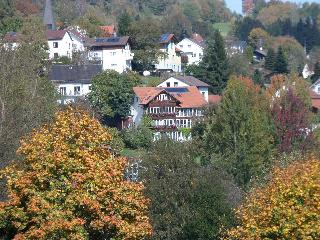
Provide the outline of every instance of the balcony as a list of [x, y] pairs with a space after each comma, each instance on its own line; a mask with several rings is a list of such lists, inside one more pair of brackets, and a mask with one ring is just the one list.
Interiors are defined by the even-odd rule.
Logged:
[[173, 125], [168, 125], [170, 126], [167, 125], [163, 125], [165, 126], [155, 126], [154, 129], [155, 131], [162, 132], [168, 132], [177, 131], [178, 127], [177, 129], [177, 126]]
[[176, 118], [176, 114], [175, 112], [172, 112], [168, 113], [148, 113], [147, 115], [153, 119], [174, 119]]

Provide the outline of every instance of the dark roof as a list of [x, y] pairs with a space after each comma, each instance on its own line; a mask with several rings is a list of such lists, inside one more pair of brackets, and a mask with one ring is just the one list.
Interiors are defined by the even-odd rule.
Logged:
[[190, 86], [203, 87], [208, 87], [210, 86], [206, 83], [205, 83], [198, 79], [192, 76], [175, 76], [172, 78], [174, 78], [181, 81]]
[[52, 81], [62, 83], [91, 83], [92, 78], [102, 72], [102, 65], [92, 64], [90, 65], [53, 65], [49, 73], [49, 79]]
[[61, 40], [67, 32], [66, 30], [47, 30], [46, 32], [46, 36], [48, 40]]
[[256, 53], [265, 57], [267, 56], [267, 53], [266, 52], [262, 50], [257, 49], [253, 51], [255, 52], [253, 53]]
[[130, 38], [127, 36], [123, 37], [117, 37], [101, 38], [89, 39], [86, 44], [87, 46], [92, 47], [115, 47], [124, 46], [129, 42]]
[[68, 27], [67, 29], [68, 33], [69, 33], [73, 36], [79, 39], [80, 41], [84, 42], [89, 38], [86, 36], [87, 35], [83, 33], [76, 29], [72, 27]]
[[165, 44], [171, 41], [172, 40], [175, 42], [177, 42], [177, 38], [173, 35], [175, 34], [167, 33], [162, 35], [161, 36], [159, 40], [159, 41], [161, 44]]
[[52, 9], [52, 5], [51, 0], [46, 0], [46, 2], [44, 14], [43, 23], [46, 25], [51, 25], [52, 29], [55, 29], [55, 25], [53, 13]]

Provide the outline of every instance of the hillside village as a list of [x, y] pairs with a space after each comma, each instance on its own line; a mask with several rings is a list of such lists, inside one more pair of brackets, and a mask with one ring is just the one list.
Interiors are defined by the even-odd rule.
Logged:
[[215, 0], [104, 1], [100, 0], [14, 0], [0, 3], [0, 177], [0, 238], [11, 239], [198, 239], [320, 239], [320, 213], [318, 208], [320, 185], [320, 3], [299, 4], [274, 0], [242, 0], [242, 15], [227, 9], [225, 1]]

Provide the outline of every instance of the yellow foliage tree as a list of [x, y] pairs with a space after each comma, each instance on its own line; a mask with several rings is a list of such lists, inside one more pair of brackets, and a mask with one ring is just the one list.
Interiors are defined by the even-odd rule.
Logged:
[[226, 239], [231, 239], [244, 240], [253, 239], [257, 240], [262, 239], [282, 239], [286, 240], [309, 239], [320, 239], [320, 161], [314, 157], [310, 157], [310, 159], [300, 162], [293, 163], [284, 169], [278, 167], [274, 169], [272, 178], [268, 184], [264, 187], [255, 189], [248, 197], [242, 206], [238, 209], [237, 214], [240, 221], [241, 225], [228, 231]]
[[21, 145], [18, 151], [25, 159], [25, 167], [10, 166], [1, 173], [7, 178], [8, 200], [0, 203], [0, 234], [8, 238], [22, 239], [143, 239], [151, 234], [152, 229], [147, 216], [149, 201], [142, 193], [144, 188], [142, 184], [130, 182], [124, 179], [124, 172], [127, 162], [126, 158], [114, 157], [110, 150], [111, 133], [102, 127], [97, 120], [90, 118], [89, 114], [81, 110], [69, 108], [67, 110], [58, 112], [53, 123], [36, 130], [28, 137], [21, 141]]
[[264, 47], [262, 48], [268, 49], [271, 44], [272, 39], [268, 32], [260, 28], [256, 28], [252, 29], [248, 37], [249, 44], [253, 47], [256, 48]]

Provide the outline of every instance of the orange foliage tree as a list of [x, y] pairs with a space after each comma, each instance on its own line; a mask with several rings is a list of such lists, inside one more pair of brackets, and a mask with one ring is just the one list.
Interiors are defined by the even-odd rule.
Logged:
[[1, 173], [7, 178], [8, 200], [0, 203], [0, 234], [8, 238], [24, 239], [142, 239], [150, 235], [152, 231], [148, 216], [149, 201], [143, 194], [144, 186], [140, 183], [129, 182], [124, 179], [124, 172], [127, 162], [126, 158], [114, 157], [110, 150], [111, 133], [102, 127], [97, 120], [90, 118], [89, 114], [81, 110], [69, 108], [67, 110], [58, 112], [53, 123], [36, 130], [28, 137], [21, 141], [21, 145], [18, 151], [25, 159], [25, 167], [10, 166]]
[[289, 240], [300, 239], [320, 239], [320, 161], [311, 156], [307, 161], [293, 163], [284, 169], [278, 167], [274, 169], [272, 178], [268, 184], [264, 187], [255, 189], [248, 197], [242, 206], [237, 212], [241, 225], [228, 231], [226, 239], [235, 239], [239, 240], [256, 239], [285, 239]]

